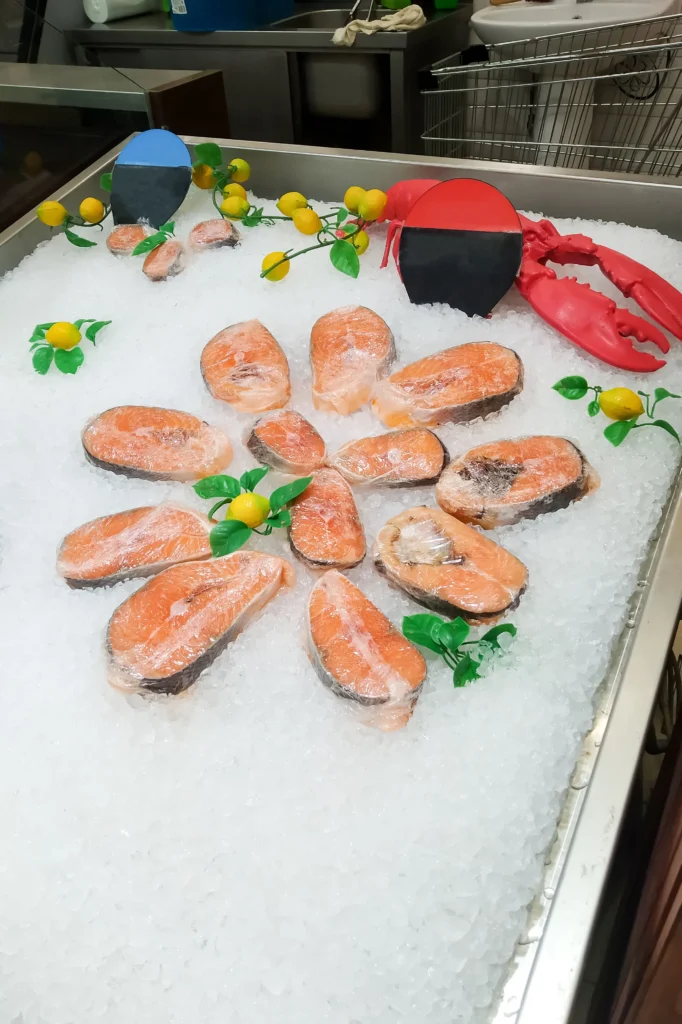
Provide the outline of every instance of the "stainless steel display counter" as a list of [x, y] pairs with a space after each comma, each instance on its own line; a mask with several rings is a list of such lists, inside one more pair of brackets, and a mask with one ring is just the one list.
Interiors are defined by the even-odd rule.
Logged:
[[[566, 1024], [634, 776], [682, 597], [682, 476], [678, 478], [632, 597], [628, 623], [617, 643], [608, 674], [596, 696], [594, 725], [586, 738], [570, 784], [552, 848], [548, 851], [544, 879], [531, 907], [525, 934], [520, 937], [493, 1020], [498, 1024]], [[499, 164], [224, 141], [225, 154], [240, 154], [250, 161], [260, 196], [275, 198], [294, 183], [314, 199], [337, 200], [351, 181], [363, 180], [383, 189], [408, 176], [441, 178], [475, 176], [501, 188], [517, 207], [550, 215], [610, 219], [662, 231], [682, 240], [682, 186], [655, 179]], [[16, 266], [50, 232], [30, 214], [0, 235], [0, 274]], [[100, 174], [112, 166], [117, 148], [53, 195], [72, 209], [97, 186]], [[205, 140], [192, 137], [185, 140], [191, 145]]]

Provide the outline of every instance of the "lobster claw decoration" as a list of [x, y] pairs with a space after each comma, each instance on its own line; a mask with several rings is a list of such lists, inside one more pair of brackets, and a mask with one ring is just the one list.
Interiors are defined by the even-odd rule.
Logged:
[[572, 278], [559, 278], [545, 263], [549, 261], [562, 265], [597, 266], [626, 296], [635, 299], [646, 312], [672, 334], [682, 340], [682, 295], [658, 275], [637, 262], [580, 234], [561, 235], [548, 220], [535, 222], [519, 215], [524, 234], [523, 259], [516, 283], [521, 293], [539, 315], [575, 344], [610, 365], [637, 372], [651, 372], [665, 365], [665, 361], [633, 347], [632, 337], [640, 342], [652, 342], [665, 354], [671, 347], [662, 332], [651, 323], [623, 308], [619, 308], [613, 300]]

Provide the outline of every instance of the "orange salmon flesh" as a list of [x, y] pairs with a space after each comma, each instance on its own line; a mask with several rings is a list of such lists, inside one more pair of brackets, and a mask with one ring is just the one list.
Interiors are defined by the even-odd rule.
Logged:
[[441, 441], [432, 431], [424, 428], [415, 428], [383, 434], [345, 443], [328, 461], [328, 465], [334, 467], [352, 484], [370, 483], [375, 485], [392, 487], [425, 485], [436, 482], [448, 461], [448, 453]]
[[257, 319], [229, 326], [215, 336], [205, 347], [201, 355], [201, 371], [207, 387], [213, 397], [226, 402], [239, 411], [255, 413], [280, 408], [286, 405], [290, 398], [289, 366], [285, 354], [271, 333]]
[[326, 458], [326, 447], [323, 439], [313, 425], [300, 414], [292, 410], [280, 411], [258, 420], [246, 439], [247, 447], [258, 461], [281, 472], [296, 475], [306, 475], [323, 466]]
[[314, 474], [313, 481], [291, 507], [290, 545], [295, 555], [312, 567], [329, 568], [349, 568], [358, 564], [365, 557], [366, 547], [362, 524], [351, 489], [348, 484], [335, 469], [322, 469]]
[[371, 310], [362, 306], [349, 306], [334, 310], [318, 319], [311, 330], [310, 355], [313, 377], [313, 400], [316, 408], [347, 415], [356, 411], [368, 402], [376, 381], [387, 373], [395, 357], [395, 347], [392, 333], [383, 319]]

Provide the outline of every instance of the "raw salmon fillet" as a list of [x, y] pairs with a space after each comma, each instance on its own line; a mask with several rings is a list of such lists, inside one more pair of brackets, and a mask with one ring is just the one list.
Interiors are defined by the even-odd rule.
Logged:
[[523, 389], [523, 365], [515, 352], [496, 343], [476, 342], [449, 348], [404, 367], [376, 385], [371, 408], [388, 427], [431, 426], [447, 422], [459, 423], [486, 416], [503, 408]]
[[425, 485], [435, 483], [449, 460], [447, 451], [437, 435], [425, 428], [416, 428], [392, 432], [348, 442], [339, 449], [328, 461], [328, 465], [337, 469], [352, 484], [370, 483], [375, 485], [392, 487]]
[[150, 251], [143, 262], [143, 271], [150, 280], [158, 282], [177, 275], [185, 269], [185, 254], [183, 244], [176, 239], [171, 238], [156, 248]]
[[82, 434], [82, 441], [86, 456], [90, 462], [99, 467], [117, 473], [146, 479], [190, 481], [218, 473], [229, 465], [232, 458], [232, 447], [228, 438], [222, 432], [188, 413], [156, 407], [136, 406], [119, 406], [106, 411], [89, 422]]
[[271, 333], [256, 319], [230, 326], [215, 336], [204, 348], [201, 357], [201, 371], [207, 387], [213, 397], [228, 403], [236, 410], [247, 412], [261, 412], [285, 406], [290, 398], [289, 366], [285, 354]]
[[139, 243], [141, 243], [150, 234], [150, 230], [144, 226], [140, 225], [120, 225], [112, 230], [107, 238], [107, 246], [110, 252], [117, 256], [130, 255]]
[[318, 319], [311, 330], [310, 353], [313, 377], [313, 400], [316, 408], [347, 415], [356, 411], [369, 401], [375, 381], [387, 373], [396, 355], [393, 336], [385, 321], [373, 311], [363, 306], [349, 306], [334, 310]]
[[528, 574], [525, 565], [509, 552], [478, 531], [442, 511], [421, 506], [410, 509], [389, 520], [378, 534], [374, 554], [375, 566], [389, 581], [428, 608], [451, 617], [461, 616], [471, 624], [492, 624], [517, 605], [527, 585]]
[[309, 656], [321, 681], [335, 693], [364, 707], [366, 723], [387, 731], [402, 727], [409, 720], [426, 674], [426, 664], [421, 654], [391, 623], [381, 611], [349, 580], [339, 572], [332, 570], [323, 575], [310, 594], [307, 617]]
[[178, 563], [211, 557], [209, 537], [211, 527], [206, 516], [198, 512], [169, 504], [154, 507], [138, 508], [99, 518], [85, 524], [68, 534], [59, 549], [57, 567], [59, 573], [71, 587], [80, 588], [107, 586], [128, 578], [150, 576]]
[[291, 506], [291, 525], [289, 533], [290, 545], [295, 555], [310, 566], [329, 568], [349, 568], [360, 563], [366, 554], [364, 533], [357, 507], [350, 487], [337, 470], [329, 468], [317, 471], [310, 485]]
[[106, 644], [109, 661], [108, 682], [122, 690], [177, 694], [190, 686], [224, 649], [269, 602], [283, 586], [294, 585], [294, 570], [286, 560], [259, 552], [242, 550], [220, 558], [177, 565], [155, 576], [118, 607], [108, 625]]
[[326, 458], [326, 447], [322, 438], [314, 426], [300, 414], [292, 410], [273, 413], [257, 421], [248, 436], [245, 444], [258, 461], [283, 473], [299, 475], [306, 475], [323, 466]]
[[228, 220], [221, 218], [216, 218], [200, 222], [193, 227], [189, 234], [188, 241], [191, 248], [197, 251], [208, 249], [216, 249], [224, 247], [235, 247], [239, 242], [240, 236], [233, 224]]
[[599, 487], [599, 478], [582, 453], [573, 443], [560, 437], [533, 436], [489, 443], [475, 447], [454, 461], [439, 480], [436, 490], [437, 501], [443, 510], [465, 522], [473, 522], [487, 529], [515, 523], [564, 508]]

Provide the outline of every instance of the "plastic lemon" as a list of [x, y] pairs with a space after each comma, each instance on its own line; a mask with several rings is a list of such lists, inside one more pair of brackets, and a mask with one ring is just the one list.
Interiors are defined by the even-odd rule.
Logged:
[[344, 197], [344, 205], [350, 212], [357, 213], [360, 200], [366, 195], [366, 190], [358, 186], [352, 186], [346, 190]]
[[207, 190], [212, 188], [215, 180], [213, 168], [206, 164], [199, 164], [192, 169], [192, 181], [199, 189]]
[[[264, 257], [262, 264], [262, 270], [265, 274], [266, 278], [271, 281], [279, 281], [285, 278], [290, 269], [290, 262], [286, 257], [285, 252], [272, 252]], [[270, 271], [269, 268], [274, 266], [274, 264], [280, 264]], [[280, 263], [281, 259], [285, 261]]]
[[368, 247], [370, 239], [367, 233], [363, 230], [362, 230], [352, 235], [351, 240], [355, 248], [359, 255], [364, 254]]
[[270, 503], [267, 497], [254, 493], [244, 493], [233, 499], [227, 509], [226, 520], [238, 520], [253, 529], [261, 525], [270, 514]]
[[247, 199], [247, 194], [242, 185], [236, 182], [230, 182], [223, 190], [223, 194], [224, 198], [227, 198], [236, 196], [245, 200]]
[[45, 337], [47, 342], [54, 348], [67, 350], [76, 346], [81, 340], [81, 334], [79, 330], [73, 323], [67, 322], [57, 322], [50, 327], [46, 332]]
[[231, 176], [233, 181], [240, 183], [248, 180], [250, 176], [250, 165], [244, 160], [240, 158], [235, 158], [230, 160], [228, 165], [230, 169]]
[[83, 200], [80, 205], [79, 210], [80, 216], [88, 223], [99, 223], [103, 218], [105, 214], [105, 209], [103, 203], [98, 199], [90, 197]]
[[288, 217], [292, 217], [295, 210], [306, 207], [308, 202], [305, 196], [298, 192], [288, 192], [282, 196], [277, 203], [277, 207], [284, 216]]
[[322, 227], [321, 219], [315, 211], [309, 208], [303, 208], [294, 210], [293, 219], [294, 226], [305, 235], [313, 235], [320, 231]]
[[598, 397], [599, 406], [606, 416], [613, 420], [628, 420], [640, 415], [644, 412], [644, 407], [639, 396], [630, 389], [620, 387], [601, 392]]
[[388, 197], [383, 191], [376, 189], [371, 189], [359, 200], [357, 211], [360, 217], [366, 221], [375, 221], [380, 217], [387, 203]]
[[64, 221], [68, 215], [68, 211], [61, 203], [54, 201], [45, 201], [39, 205], [36, 212], [38, 219], [43, 223], [49, 226], [54, 227], [60, 226]]
[[221, 202], [220, 207], [221, 212], [227, 217], [231, 219], [241, 219], [244, 215], [248, 213], [250, 206], [249, 201], [237, 195], [233, 195], [228, 197]]

